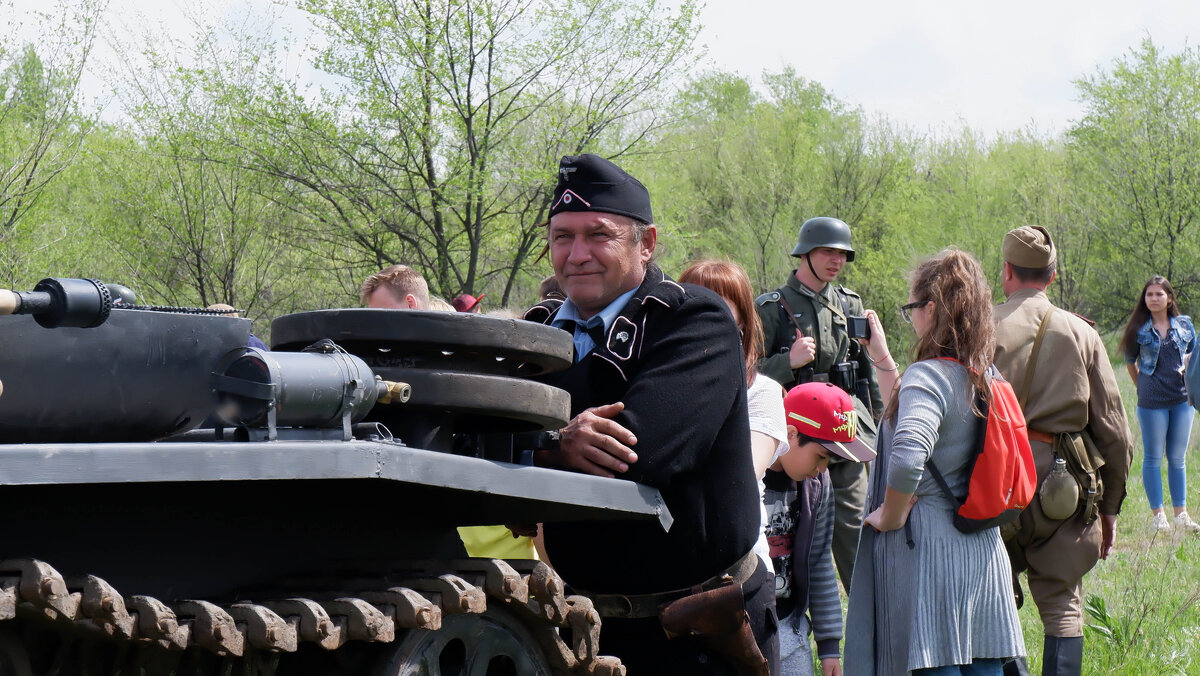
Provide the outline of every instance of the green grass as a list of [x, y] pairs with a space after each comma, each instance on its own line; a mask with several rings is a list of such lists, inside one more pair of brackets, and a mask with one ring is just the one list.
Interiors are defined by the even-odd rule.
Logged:
[[[1116, 545], [1108, 560], [1102, 561], [1084, 578], [1083, 589], [1087, 604], [1083, 674], [1200, 674], [1200, 536], [1177, 533], [1155, 535], [1149, 528], [1150, 511], [1141, 476], [1142, 458], [1141, 434], [1135, 413], [1136, 392], [1122, 364], [1114, 364], [1135, 446], [1125, 500], [1118, 523]], [[1040, 674], [1043, 631], [1036, 609], [1023, 579], [1027, 600], [1020, 612], [1031, 674]], [[1187, 467], [1189, 508], [1195, 516], [1200, 515], [1200, 459], [1190, 457]], [[1197, 417], [1188, 451], [1200, 441]], [[1169, 516], [1171, 509], [1166, 484], [1164, 460], [1163, 486]]]

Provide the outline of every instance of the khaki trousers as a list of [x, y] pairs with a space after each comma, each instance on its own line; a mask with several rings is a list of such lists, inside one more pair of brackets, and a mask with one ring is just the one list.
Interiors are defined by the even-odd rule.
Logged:
[[[1083, 609], [1082, 578], [1098, 562], [1102, 536], [1102, 527], [1099, 519], [1090, 524], [1085, 524], [1082, 517], [1082, 499], [1077, 513], [1065, 520], [1050, 520], [1043, 513], [1036, 497], [1032, 504], [1020, 515], [1018, 532], [1010, 537], [1005, 529], [1006, 545], [1014, 573], [1026, 571], [1031, 595], [1038, 608], [1046, 636], [1077, 637], [1083, 635]], [[1033, 440], [1032, 447], [1039, 481], [1048, 475], [1053, 459], [1050, 444]]]

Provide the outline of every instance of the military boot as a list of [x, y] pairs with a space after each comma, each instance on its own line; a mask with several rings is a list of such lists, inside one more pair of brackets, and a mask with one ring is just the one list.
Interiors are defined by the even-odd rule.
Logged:
[[1021, 657], [1017, 657], [1004, 664], [1003, 671], [1003, 676], [1031, 676], [1025, 658]]
[[1083, 645], [1083, 637], [1065, 637], [1045, 636], [1042, 676], [1079, 676], [1081, 672]]

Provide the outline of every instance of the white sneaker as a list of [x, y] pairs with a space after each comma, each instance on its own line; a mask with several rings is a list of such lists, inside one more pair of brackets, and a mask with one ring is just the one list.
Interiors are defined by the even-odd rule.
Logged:
[[1154, 514], [1150, 527], [1152, 531], [1161, 533], [1170, 531], [1172, 527], [1167, 518], [1164, 512], [1159, 512]]
[[1186, 511], [1177, 514], [1174, 518], [1174, 523], [1175, 527], [1189, 533], [1200, 533], [1200, 524], [1199, 524], [1192, 520]]

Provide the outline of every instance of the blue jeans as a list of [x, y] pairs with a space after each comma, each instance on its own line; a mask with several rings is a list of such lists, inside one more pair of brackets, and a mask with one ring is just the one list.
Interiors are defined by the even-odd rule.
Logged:
[[1145, 490], [1152, 510], [1163, 508], [1163, 496], [1161, 476], [1161, 465], [1165, 453], [1168, 464], [1168, 483], [1173, 507], [1186, 507], [1186, 478], [1185, 459], [1195, 410], [1185, 401], [1172, 407], [1148, 409], [1137, 406], [1136, 412], [1142, 432], [1144, 455], [1142, 473]]
[[915, 676], [1002, 676], [1004, 660], [996, 658], [986, 658], [984, 659], [974, 659], [971, 664], [959, 665], [953, 665], [914, 670], [910, 673]]

